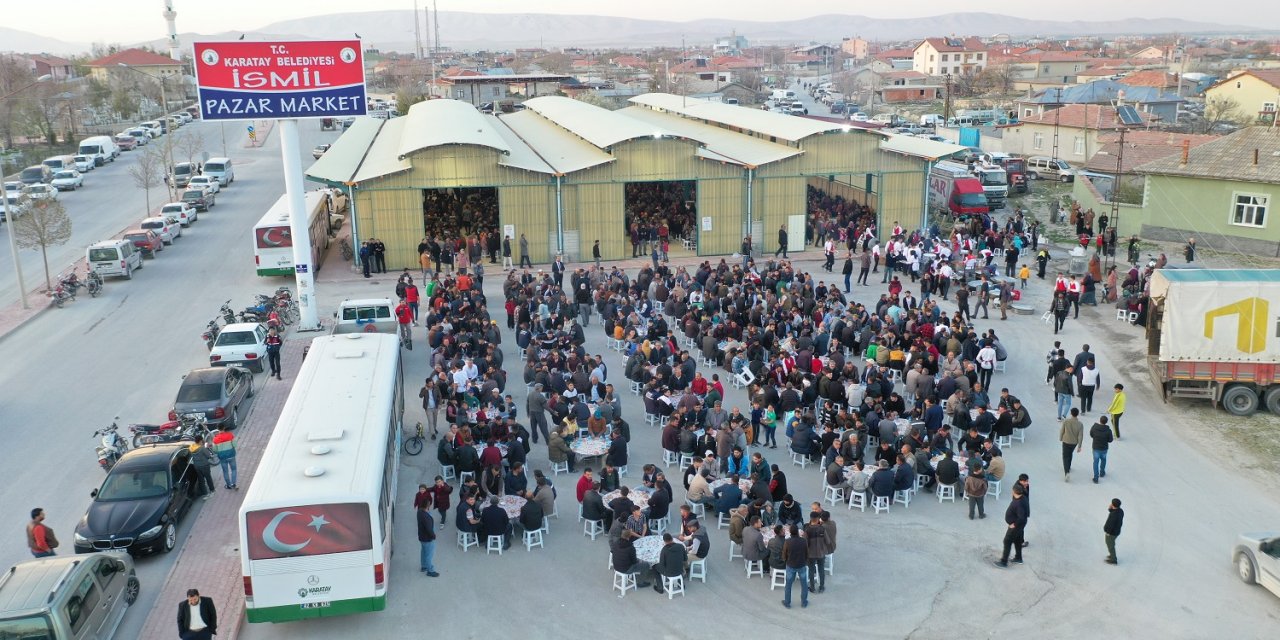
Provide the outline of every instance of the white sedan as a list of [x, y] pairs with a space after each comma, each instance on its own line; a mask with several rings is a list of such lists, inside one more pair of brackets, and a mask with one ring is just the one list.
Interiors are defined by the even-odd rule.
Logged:
[[1240, 579], [1247, 584], [1258, 584], [1280, 597], [1280, 532], [1274, 532], [1241, 534], [1233, 551], [1233, 561]]
[[189, 186], [199, 187], [208, 189], [212, 193], [216, 194], [220, 192], [220, 186], [218, 180], [207, 176], [201, 175], [190, 178], [189, 182]]
[[73, 170], [62, 170], [54, 173], [50, 184], [58, 191], [69, 190], [75, 190], [83, 186], [83, 177], [80, 172]]
[[35, 200], [47, 199], [52, 200], [56, 200], [58, 196], [58, 190], [49, 184], [41, 183], [37, 183], [26, 186], [23, 190], [23, 194], [29, 198]]

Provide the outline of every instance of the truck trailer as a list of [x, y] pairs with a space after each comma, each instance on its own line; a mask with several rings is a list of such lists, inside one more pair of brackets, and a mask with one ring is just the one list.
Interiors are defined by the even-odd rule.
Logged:
[[1280, 416], [1280, 381], [1277, 376], [1280, 360], [1280, 269], [1159, 269], [1152, 273], [1146, 326], [1149, 369], [1166, 402], [1171, 398], [1205, 398], [1234, 415], [1248, 416], [1262, 407]]
[[929, 175], [929, 189], [930, 207], [935, 210], [939, 209], [949, 211], [953, 216], [978, 215], [987, 213], [991, 210], [981, 182], [963, 164], [943, 160], [933, 166]]

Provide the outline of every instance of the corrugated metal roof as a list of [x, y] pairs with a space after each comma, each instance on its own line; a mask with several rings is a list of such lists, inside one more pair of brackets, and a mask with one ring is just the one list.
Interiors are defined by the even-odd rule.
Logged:
[[547, 174], [555, 174], [555, 169], [542, 159], [539, 154], [509, 128], [500, 122], [495, 115], [484, 115], [483, 118], [492, 129], [502, 137], [510, 152], [499, 158], [499, 165]]
[[398, 155], [402, 158], [425, 148], [454, 144], [466, 144], [489, 147], [505, 153], [511, 152], [506, 142], [476, 108], [469, 103], [450, 99], [422, 101], [410, 107], [408, 114], [398, 120], [407, 121], [399, 138]]
[[917, 157], [933, 161], [948, 157], [966, 150], [965, 146], [945, 142], [941, 142], [913, 136], [891, 135], [880, 142], [879, 150]]
[[811, 136], [842, 130], [842, 125], [734, 105], [695, 99], [666, 93], [649, 93], [629, 99], [632, 103], [680, 115], [689, 118], [702, 120], [792, 142], [796, 142]]
[[338, 137], [329, 150], [307, 169], [306, 175], [315, 180], [333, 184], [350, 182], [369, 150], [381, 127], [386, 121], [369, 117], [360, 117]]
[[406, 116], [385, 121], [369, 148], [351, 181], [359, 183], [371, 179], [385, 176], [412, 169], [412, 163], [404, 156], [400, 155], [399, 150], [404, 137], [403, 133], [410, 121]]
[[770, 142], [754, 137], [668, 113], [659, 112], [647, 107], [633, 106], [619, 111], [630, 117], [652, 124], [656, 127], [673, 131], [685, 137], [703, 142], [707, 147], [703, 150], [711, 153], [698, 153], [699, 156], [746, 166], [755, 167], [799, 155], [802, 151], [794, 147]]
[[526, 107], [601, 149], [605, 149], [624, 141], [659, 135], [671, 135], [670, 131], [660, 131], [637, 120], [584, 102], [561, 96], [546, 96], [529, 100], [524, 103]]
[[544, 118], [535, 112], [526, 110], [498, 116], [499, 124], [509, 129], [540, 155], [545, 162], [551, 165], [553, 172], [565, 174], [585, 169], [614, 161], [614, 157]]

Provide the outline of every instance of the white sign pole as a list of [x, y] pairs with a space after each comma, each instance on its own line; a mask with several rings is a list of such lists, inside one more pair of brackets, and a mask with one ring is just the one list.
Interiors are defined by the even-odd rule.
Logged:
[[301, 160], [301, 148], [297, 120], [293, 119], [278, 120], [281, 136], [281, 148], [286, 192], [288, 205], [300, 319], [298, 325], [298, 331], [318, 331], [320, 327], [314, 292], [314, 283], [311, 242], [309, 236]]

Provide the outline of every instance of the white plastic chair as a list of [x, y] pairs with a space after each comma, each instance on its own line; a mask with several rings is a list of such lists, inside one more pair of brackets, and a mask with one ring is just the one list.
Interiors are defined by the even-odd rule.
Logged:
[[690, 574], [690, 579], [698, 579], [704, 583], [706, 583], [707, 577], [707, 568], [706, 559], [705, 558], [690, 562], [689, 572]]
[[523, 536], [523, 540], [527, 551], [531, 551], [533, 546], [544, 547], [543, 530], [541, 529], [536, 529], [538, 530], [526, 531]]
[[457, 537], [458, 545], [463, 548], [464, 553], [472, 546], [478, 547], [478, 537], [476, 533], [472, 532], [458, 532]]
[[487, 542], [486, 555], [495, 551], [502, 555], [503, 551], [503, 536], [496, 536], [492, 535], [487, 537]]
[[593, 541], [600, 535], [605, 533], [602, 520], [585, 520], [584, 525], [583, 532], [585, 536], [590, 536]]
[[848, 509], [858, 508], [861, 512], [865, 512], [867, 505], [867, 497], [865, 492], [852, 492], [848, 505]]
[[753, 561], [749, 561], [745, 561], [746, 567], [746, 574], [748, 579], [757, 575], [764, 578], [764, 564], [762, 560]]
[[662, 576], [663, 586], [669, 600], [673, 599], [676, 594], [685, 595], [683, 576], [678, 575], [673, 577]]
[[843, 488], [829, 485], [824, 485], [824, 501], [834, 506], [843, 501], [845, 496]]
[[770, 587], [771, 591], [780, 588], [785, 588], [786, 571], [783, 569], [773, 568], [771, 571], [771, 582]]
[[620, 591], [619, 598], [625, 598], [626, 590], [637, 590], [636, 574], [632, 573], [622, 573], [615, 570], [614, 572], [613, 589]]
[[956, 500], [956, 489], [955, 485], [946, 485], [939, 483], [936, 490], [939, 503], [946, 501], [950, 501], [954, 503]]
[[874, 496], [872, 504], [874, 510], [877, 514], [883, 511], [887, 513], [890, 511], [890, 498], [887, 496]]

